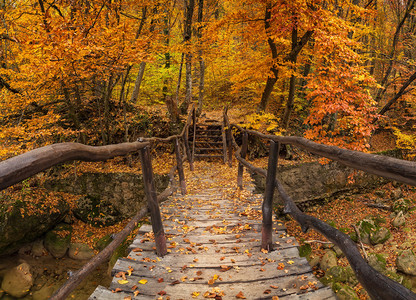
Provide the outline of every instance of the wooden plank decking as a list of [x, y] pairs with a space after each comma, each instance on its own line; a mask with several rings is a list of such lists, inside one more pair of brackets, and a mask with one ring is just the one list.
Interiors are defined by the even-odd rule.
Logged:
[[[306, 259], [299, 257], [296, 240], [288, 235], [282, 222], [275, 221], [274, 238], [275, 250], [269, 253], [260, 251], [261, 227], [261, 195], [255, 195], [246, 190], [239, 192], [229, 186], [218, 187], [222, 183], [218, 182], [216, 176], [212, 174], [203, 178], [192, 178], [187, 181], [206, 188], [199, 192], [195, 192], [185, 196], [175, 196], [161, 205], [161, 210], [168, 242], [169, 253], [164, 257], [156, 257], [150, 224], [142, 226], [138, 235], [131, 246], [128, 257], [117, 260], [112, 272], [115, 276], [109, 288], [99, 286], [89, 299], [252, 299], [337, 299], [331, 289], [322, 285], [314, 276]], [[125, 278], [120, 277], [123, 271]]]

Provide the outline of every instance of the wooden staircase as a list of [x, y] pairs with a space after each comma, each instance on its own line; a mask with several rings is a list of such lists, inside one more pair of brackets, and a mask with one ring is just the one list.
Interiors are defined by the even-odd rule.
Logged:
[[196, 124], [193, 129], [191, 136], [192, 140], [192, 154], [194, 159], [216, 159], [221, 158], [226, 162], [226, 141], [223, 124], [215, 120], [206, 119], [201, 122]]

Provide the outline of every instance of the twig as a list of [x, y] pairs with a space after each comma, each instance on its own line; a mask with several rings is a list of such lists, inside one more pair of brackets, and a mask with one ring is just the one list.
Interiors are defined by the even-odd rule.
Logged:
[[307, 244], [314, 243], [328, 244], [332, 244], [332, 242], [326, 241], [314, 240], [310, 240], [308, 241], [304, 241], [304, 243], [309, 243]]
[[381, 209], [388, 210], [390, 211], [391, 210], [391, 206], [389, 206], [381, 204], [370, 203], [366, 203], [367, 206], [370, 207]]
[[363, 244], [360, 236], [358, 228], [354, 225], [351, 225], [354, 229], [356, 233], [358, 241], [359, 241], [361, 247], [365, 258], [368, 263], [368, 257]]

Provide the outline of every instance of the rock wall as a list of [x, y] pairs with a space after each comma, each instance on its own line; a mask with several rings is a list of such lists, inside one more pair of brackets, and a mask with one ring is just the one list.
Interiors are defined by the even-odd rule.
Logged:
[[[318, 162], [312, 162], [308, 163], [304, 163], [288, 166], [279, 166], [276, 177], [280, 180], [288, 193], [296, 203], [306, 204], [308, 202], [318, 202], [322, 200], [330, 198], [341, 193], [351, 192], [371, 189], [388, 181], [384, 178], [359, 171], [354, 170], [336, 162], [332, 162], [323, 165]], [[265, 187], [265, 178], [258, 175], [253, 176], [257, 189], [263, 194]], [[281, 203], [280, 196], [275, 191], [274, 203]], [[350, 182], [349, 175], [353, 175], [354, 180]]]
[[[126, 173], [85, 173], [80, 176], [57, 180], [48, 181], [45, 185], [46, 188], [78, 195], [86, 195], [91, 199], [97, 199], [99, 202], [111, 204], [112, 207], [120, 213], [123, 218], [133, 216], [146, 202], [142, 175]], [[154, 175], [156, 189], [158, 193], [162, 191], [168, 186], [169, 180], [168, 175], [158, 175]]]

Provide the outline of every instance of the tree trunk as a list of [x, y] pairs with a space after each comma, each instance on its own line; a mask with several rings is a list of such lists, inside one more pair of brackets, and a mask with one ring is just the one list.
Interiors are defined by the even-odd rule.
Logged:
[[142, 82], [146, 64], [146, 62], [141, 62], [139, 67], [139, 71], [136, 79], [134, 88], [130, 101], [133, 102], [137, 102], [140, 89], [140, 87]]
[[[192, 54], [188, 48], [185, 55], [186, 73], [186, 93], [184, 102], [181, 105], [180, 110], [182, 114], [186, 114], [189, 106], [192, 100]], [[186, 0], [185, 11], [184, 39], [185, 44], [188, 46], [192, 35], [192, 21], [195, 3], [195, 0]]]
[[[257, 110], [259, 112], [263, 112], [265, 111], [275, 84], [278, 78], [278, 70], [273, 62], [273, 66], [270, 69], [275, 76], [267, 78], [266, 85], [263, 91], [261, 100], [259, 106]], [[264, 17], [265, 28], [266, 33], [270, 29], [271, 9], [271, 3], [269, 2], [266, 6], [265, 19]], [[272, 38], [268, 36], [268, 43], [272, 53], [272, 57], [274, 62], [277, 59], [278, 55], [277, 51], [277, 47]]]
[[[200, 115], [202, 111], [203, 106], [204, 90], [204, 83], [205, 67], [205, 63], [203, 58], [202, 55], [203, 52], [201, 48], [201, 43], [200, 41], [199, 60], [199, 67], [200, 65], [199, 74], [199, 92], [198, 101], [197, 114]], [[203, 20], [203, 10], [204, 0], [199, 0], [198, 5], [198, 22], [200, 25]], [[201, 40], [202, 36], [202, 27], [203, 26], [199, 25], [197, 35], [199, 40]]]

